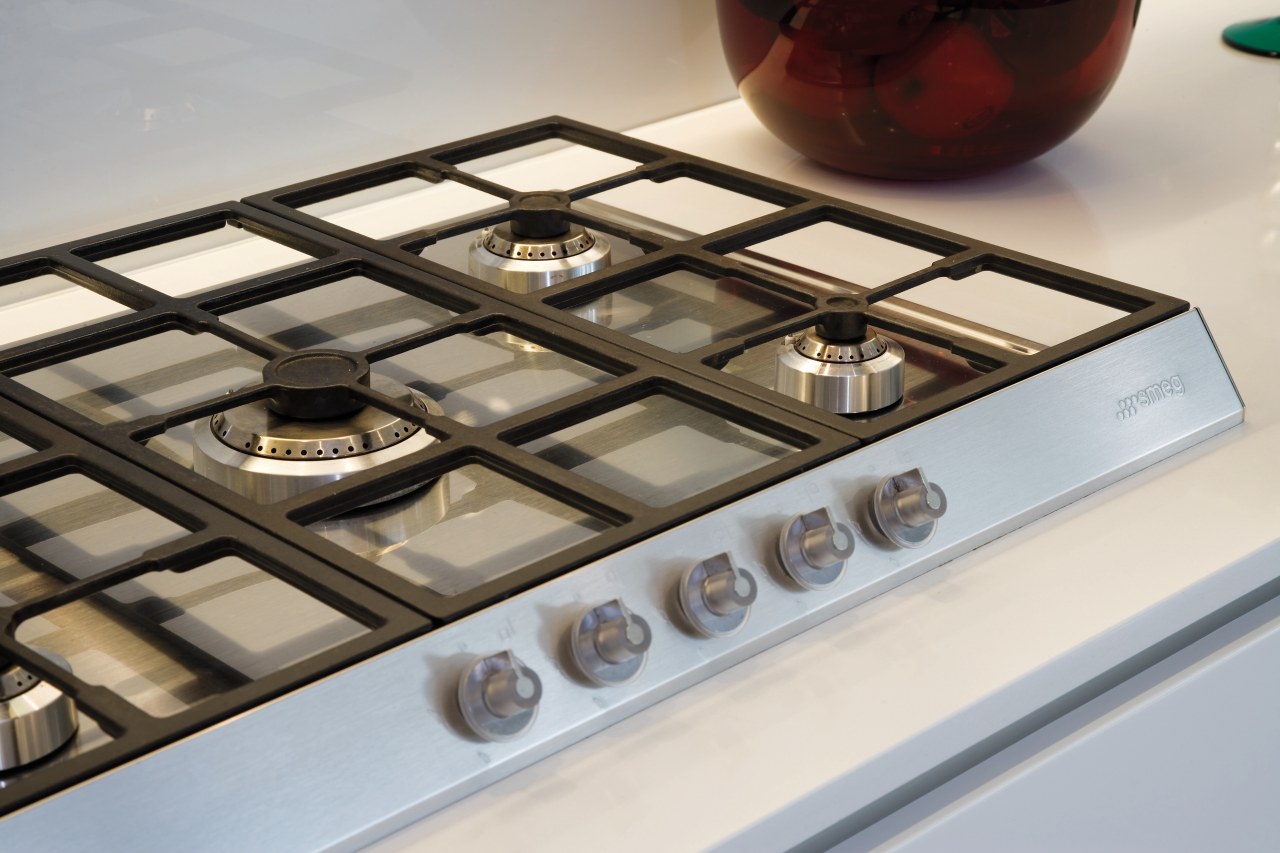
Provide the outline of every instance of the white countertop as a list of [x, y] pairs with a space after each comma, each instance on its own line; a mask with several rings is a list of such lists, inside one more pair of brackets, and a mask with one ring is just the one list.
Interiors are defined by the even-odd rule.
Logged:
[[[1279, 11], [1261, 0], [1220, 4], [1146, 3], [1126, 69], [1102, 110], [1073, 139], [1033, 163], [982, 179], [951, 183], [905, 184], [864, 180], [819, 168], [772, 139], [736, 101], [634, 131], [640, 137], [999, 244], [1188, 299], [1202, 310], [1247, 404], [1246, 424], [1017, 531], [581, 742], [373, 845], [379, 853], [425, 849], [507, 850], [535, 848], [634, 850], [715, 848], [783, 849], [796, 845], [870, 801], [895, 780], [909, 781], [954, 752], [956, 744], [1013, 721], [1075, 678], [1087, 679], [1103, 661], [1140, 651], [1196, 617], [1280, 575], [1280, 493], [1271, 485], [1280, 455], [1280, 402], [1270, 350], [1280, 305], [1280, 64], [1222, 47], [1217, 34], [1229, 22]], [[1209, 812], [1203, 820], [1240, 821], [1242, 816]]]

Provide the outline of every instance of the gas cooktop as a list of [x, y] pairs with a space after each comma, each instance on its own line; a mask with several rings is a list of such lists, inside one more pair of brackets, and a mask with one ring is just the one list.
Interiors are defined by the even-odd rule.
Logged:
[[[446, 804], [906, 580], [1242, 420], [1242, 405], [1199, 314], [1182, 301], [564, 119], [552, 118], [0, 262], [0, 812], [10, 837], [73, 838], [76, 812], [130, 808], [130, 790], [148, 783], [147, 806], [192, 822], [250, 813], [265, 796], [332, 843]], [[256, 768], [266, 761], [307, 767], [287, 796]], [[307, 757], [317, 743], [337, 770], [318, 776]], [[308, 835], [279, 834], [273, 846], [314, 846]], [[199, 778], [165, 784], [180, 766], [201, 766]]]

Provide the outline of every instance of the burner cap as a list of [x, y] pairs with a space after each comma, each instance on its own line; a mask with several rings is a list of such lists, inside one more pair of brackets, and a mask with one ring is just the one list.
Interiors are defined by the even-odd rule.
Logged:
[[481, 239], [482, 245], [490, 252], [503, 257], [530, 260], [547, 260], [573, 257], [589, 250], [595, 243], [595, 236], [581, 225], [569, 220], [565, 215], [571, 199], [566, 193], [544, 191], [517, 194], [510, 202], [513, 212], [510, 220], [484, 232]]
[[830, 341], [847, 342], [862, 341], [867, 337], [868, 331], [867, 313], [870, 305], [864, 298], [851, 295], [820, 296], [816, 307], [825, 312], [816, 325], [815, 330], [819, 336]]
[[861, 414], [877, 411], [898, 403], [902, 399], [905, 355], [901, 345], [877, 334], [869, 328], [867, 316], [868, 304], [862, 297], [838, 295], [821, 298], [817, 307], [826, 311], [814, 327], [784, 339], [778, 354], [775, 373], [775, 389], [796, 399], [839, 414]]
[[518, 194], [511, 199], [510, 206], [515, 210], [509, 223], [511, 232], [518, 237], [537, 240], [550, 238], [565, 234], [572, 224], [565, 218], [565, 212], [571, 201], [567, 193], [543, 191]]
[[265, 365], [262, 371], [264, 382], [279, 386], [267, 404], [271, 410], [280, 415], [308, 420], [332, 419], [358, 411], [366, 405], [350, 393], [352, 384], [370, 385], [370, 369], [366, 360], [357, 354], [335, 350], [309, 350], [282, 355]]
[[[66, 743], [75, 733], [78, 723], [74, 702], [61, 690], [18, 665], [0, 659], [0, 772], [29, 764], [48, 755]], [[41, 652], [62, 667], [67, 665], [50, 653]]]

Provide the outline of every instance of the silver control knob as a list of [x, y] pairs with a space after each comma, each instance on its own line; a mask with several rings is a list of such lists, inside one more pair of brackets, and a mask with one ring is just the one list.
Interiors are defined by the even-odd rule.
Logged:
[[479, 736], [490, 741], [508, 741], [520, 736], [530, 728], [535, 720], [542, 693], [541, 681], [535, 672], [522, 663], [511, 651], [507, 650], [493, 655], [477, 658], [463, 675], [459, 683], [458, 692], [459, 707], [468, 726]]
[[751, 606], [756, 599], [758, 591], [755, 580], [750, 573], [733, 565], [728, 555], [723, 553], [692, 565], [684, 572], [677, 590], [676, 598], [680, 612], [695, 630], [707, 637], [724, 637], [736, 633], [746, 622]]
[[597, 685], [604, 686], [622, 684], [636, 677], [644, 667], [652, 638], [652, 633], [646, 621], [629, 610], [620, 599], [615, 599], [586, 611], [575, 623], [570, 639], [570, 651], [574, 662], [584, 676]]
[[889, 540], [899, 547], [912, 548], [923, 546], [932, 539], [937, 527], [937, 521], [946, 513], [947, 503], [945, 494], [940, 487], [927, 481], [921, 469], [915, 468], [903, 473], [887, 477], [881, 481], [874, 494], [871, 509], [876, 524]]
[[788, 577], [808, 590], [825, 590], [839, 581], [844, 573], [847, 560], [855, 550], [855, 537], [847, 525], [833, 521], [828, 510], [824, 507], [794, 517], [783, 527], [779, 540], [778, 551], [781, 564]]

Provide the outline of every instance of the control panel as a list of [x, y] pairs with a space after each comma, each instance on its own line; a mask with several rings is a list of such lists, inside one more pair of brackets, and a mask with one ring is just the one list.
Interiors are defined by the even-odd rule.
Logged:
[[[650, 679], [659, 686], [675, 672], [739, 650], [751, 650], [762, 638], [788, 629], [798, 612], [821, 608], [823, 595], [829, 603], [840, 598], [842, 581], [853, 571], [864, 585], [869, 578], [902, 565], [895, 552], [920, 549], [933, 539], [948, 509], [945, 493], [917, 466], [870, 481], [847, 498], [820, 504], [798, 514], [762, 521], [752, 536], [735, 540], [700, 530], [714, 527], [716, 522], [699, 518], [662, 540], [665, 547], [644, 546], [601, 562], [617, 564], [581, 585], [599, 593], [599, 600], [586, 600], [570, 623], [537, 625], [532, 633], [515, 638], [531, 645], [518, 653], [534, 658], [546, 655], [547, 689], [563, 705], [565, 696], [584, 696], [594, 689], [630, 690], [639, 696], [654, 686], [645, 684], [647, 664], [659, 671]], [[458, 678], [457, 701], [468, 734], [492, 742], [510, 741], [534, 731], [545, 682], [512, 648], [476, 658]], [[569, 595], [585, 597], [571, 576], [529, 595], [544, 596], [561, 584]], [[693, 549], [729, 543], [730, 549], [701, 556]]]

